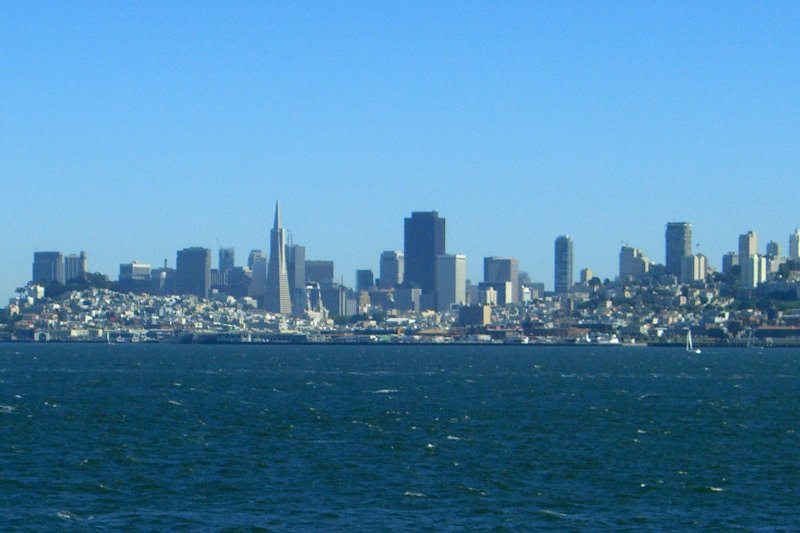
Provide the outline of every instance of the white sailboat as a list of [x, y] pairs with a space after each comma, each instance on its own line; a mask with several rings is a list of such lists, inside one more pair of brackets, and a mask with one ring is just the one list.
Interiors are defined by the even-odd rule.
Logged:
[[690, 328], [687, 328], [686, 347], [686, 351], [688, 352], [692, 352], [696, 354], [700, 354], [701, 352], [702, 351], [698, 348], [694, 348], [692, 339], [691, 330]]

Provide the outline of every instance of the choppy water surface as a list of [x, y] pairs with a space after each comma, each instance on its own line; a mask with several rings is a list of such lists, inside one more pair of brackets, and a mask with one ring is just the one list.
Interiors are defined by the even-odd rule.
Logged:
[[5, 528], [44, 530], [60, 527], [88, 529], [212, 529], [261, 527], [272, 530], [343, 529], [652, 529], [796, 528], [800, 501], [800, 353], [796, 350], [705, 350], [701, 356], [668, 349], [498, 347], [164, 346], [16, 345], [0, 345], [0, 517]]

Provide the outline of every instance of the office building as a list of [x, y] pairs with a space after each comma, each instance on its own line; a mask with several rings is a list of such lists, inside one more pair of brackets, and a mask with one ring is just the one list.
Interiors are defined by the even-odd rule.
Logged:
[[193, 295], [203, 298], [208, 298], [211, 282], [211, 250], [206, 248], [198, 247], [192, 247], [181, 250], [177, 252], [175, 287], [176, 293], [182, 295]]
[[304, 289], [306, 281], [305, 264], [305, 247], [300, 245], [293, 244], [285, 246], [285, 253], [287, 270], [287, 274], [290, 292], [300, 289]]
[[757, 236], [755, 232], [751, 230], [746, 233], [739, 236], [738, 254], [741, 262], [743, 258], [755, 255], [757, 254]]
[[436, 295], [437, 293], [437, 310], [442, 311], [449, 309], [455, 305], [466, 305], [466, 256], [461, 254], [443, 254], [438, 257]]
[[119, 271], [119, 281], [126, 280], [150, 280], [151, 276], [151, 266], [148, 264], [141, 263], [134, 261], [130, 263], [120, 264]]
[[740, 279], [742, 287], [747, 288], [755, 288], [760, 280], [760, 261], [756, 260], [752, 261], [748, 258], [757, 256], [757, 234], [752, 230], [739, 236], [738, 243], [738, 254], [740, 269]]
[[794, 233], [790, 235], [789, 242], [789, 259], [797, 260], [800, 259], [800, 228], [797, 228]]
[[[404, 219], [404, 281], [419, 286], [422, 290], [423, 295], [435, 295], [436, 285], [436, 276], [439, 256], [445, 254], [446, 244], [446, 222], [444, 218], [440, 218], [436, 211], [429, 212], [412, 212], [411, 217]], [[435, 299], [431, 303], [435, 305]]]
[[[512, 285], [510, 281], [505, 281], [501, 282], [480, 282], [477, 287], [478, 293], [477, 301], [484, 303], [489, 303], [493, 305], [503, 306], [511, 304], [513, 299], [512, 294]], [[481, 294], [491, 294], [491, 300], [481, 299]]]
[[412, 285], [406, 282], [404, 282], [396, 287], [394, 290], [394, 304], [393, 308], [402, 311], [408, 311], [417, 312], [421, 311], [421, 296], [422, 290], [418, 287]]
[[766, 258], [757, 254], [739, 258], [740, 264], [742, 288], [747, 289], [756, 289], [759, 283], [766, 281], [766, 273], [767, 271]]
[[227, 290], [229, 295], [235, 298], [241, 298], [248, 296], [248, 292], [252, 281], [252, 271], [246, 267], [233, 267], [228, 275], [228, 283]]
[[692, 229], [691, 224], [683, 222], [673, 222], [667, 224], [665, 237], [666, 245], [666, 259], [665, 270], [666, 274], [677, 276], [681, 276], [682, 258], [686, 256], [692, 255], [691, 243], [692, 241]]
[[264, 298], [264, 309], [270, 312], [289, 315], [292, 311], [285, 257], [285, 232], [281, 226], [279, 206], [276, 201], [274, 223], [270, 236], [270, 253], [268, 263], [266, 288]]
[[543, 297], [545, 293], [545, 284], [542, 282], [532, 282], [528, 285], [530, 290], [532, 299], [538, 299]]
[[498, 305], [498, 293], [495, 288], [491, 284], [483, 283], [479, 283], [478, 288], [478, 301], [479, 305], [488, 306], [494, 306]]
[[227, 247], [229, 248], [220, 248], [218, 252], [218, 269], [222, 284], [227, 284], [228, 280], [228, 273], [235, 267], [234, 256], [234, 248]]
[[251, 270], [251, 283], [248, 291], [248, 295], [262, 302], [266, 292], [267, 282], [268, 261], [266, 255], [261, 255], [255, 254], [249, 262], [252, 265]]
[[391, 289], [400, 284], [404, 281], [404, 254], [399, 251], [383, 251], [380, 257], [380, 273], [379, 284], [381, 289]]
[[53, 282], [64, 283], [64, 264], [63, 257], [61, 252], [34, 252], [34, 259], [32, 267], [32, 282], [46, 287]]
[[695, 255], [690, 255], [682, 257], [681, 279], [680, 277], [682, 283], [691, 283], [705, 280], [706, 264], [706, 259], [704, 255], [700, 254]]
[[329, 260], [307, 260], [305, 263], [305, 279], [306, 283], [318, 283], [322, 285], [334, 283], [334, 262]]
[[133, 261], [129, 263], [120, 264], [119, 268], [118, 285], [120, 292], [147, 293], [152, 292], [152, 270], [150, 265]]
[[739, 261], [738, 256], [735, 252], [731, 251], [723, 255], [722, 262], [722, 271], [725, 275], [731, 272], [734, 266], [739, 266]]
[[587, 267], [580, 270], [580, 283], [583, 285], [588, 285], [590, 281], [593, 277], [593, 272], [591, 268]]
[[259, 249], [254, 249], [249, 252], [247, 265], [252, 271], [255, 264], [258, 260], [262, 258], [266, 259], [266, 255], [264, 251]]
[[519, 304], [519, 267], [517, 259], [508, 257], [495, 257], [493, 256], [484, 258], [484, 282], [490, 283], [511, 282], [511, 299], [506, 304]]
[[332, 283], [325, 286], [319, 285], [319, 293], [324, 307], [331, 316], [351, 316], [357, 313], [357, 302], [355, 294], [352, 290], [338, 283]]
[[766, 246], [766, 256], [774, 258], [780, 258], [781, 254], [780, 249], [780, 244], [775, 241], [769, 241]]
[[64, 257], [64, 276], [65, 282], [85, 277], [87, 270], [87, 256], [86, 252], [82, 251], [78, 254], [70, 254]]
[[464, 306], [459, 308], [458, 324], [463, 327], [470, 326], [485, 326], [491, 323], [491, 305], [471, 305], [469, 306]]
[[300, 245], [290, 244], [285, 246], [285, 253], [290, 296], [292, 303], [292, 314], [298, 316], [302, 316], [306, 310], [308, 295], [306, 290], [305, 255], [305, 247]]
[[151, 269], [150, 274], [151, 283], [149, 288], [146, 292], [150, 294], [159, 295], [176, 294], [176, 280], [177, 274], [175, 268], [169, 268], [166, 258], [163, 262], [163, 267], [159, 268]]
[[641, 251], [636, 248], [628, 246], [622, 246], [619, 255], [619, 278], [624, 279], [630, 277], [637, 279], [642, 277], [649, 272], [650, 263], [647, 257]]
[[555, 292], [561, 294], [567, 293], [573, 282], [573, 243], [571, 238], [566, 235], [558, 237], [555, 241]]
[[374, 275], [372, 270], [356, 270], [356, 292], [369, 291], [374, 285]]

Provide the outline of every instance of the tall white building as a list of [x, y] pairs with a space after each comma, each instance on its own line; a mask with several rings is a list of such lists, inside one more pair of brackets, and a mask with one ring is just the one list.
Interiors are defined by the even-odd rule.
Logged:
[[794, 233], [790, 235], [789, 242], [789, 259], [800, 259], [800, 228], [797, 228]]
[[438, 256], [437, 297], [437, 309], [441, 311], [449, 309], [453, 305], [466, 305], [466, 256], [461, 254], [444, 254]]
[[619, 277], [624, 278], [628, 277], [639, 278], [648, 272], [650, 263], [648, 259], [641, 251], [636, 248], [628, 246], [623, 246], [620, 251], [619, 256]]
[[73, 279], [83, 277], [87, 271], [87, 253], [81, 250], [80, 254], [70, 254], [64, 257], [64, 272], [65, 282], [68, 282]]
[[758, 255], [751, 255], [743, 259], [740, 258], [741, 277], [742, 281], [742, 287], [746, 289], [753, 289], [757, 288], [759, 283], [766, 281], [767, 266], [765, 257]]
[[288, 315], [292, 311], [285, 257], [285, 232], [281, 227], [279, 206], [276, 201], [274, 224], [271, 233], [271, 240], [270, 253], [268, 261], [266, 289], [264, 299], [264, 308], [268, 311]]
[[747, 233], [739, 236], [739, 247], [738, 253], [740, 261], [744, 258], [757, 254], [757, 234], [752, 230]]
[[706, 257], [701, 254], [692, 255], [682, 257], [681, 274], [681, 281], [684, 283], [691, 283], [697, 281], [702, 281], [705, 279], [706, 267]]
[[757, 260], [751, 262], [750, 258], [757, 257], [757, 237], [755, 232], [751, 230], [747, 233], [739, 236], [738, 255], [740, 269], [740, 278], [742, 287], [747, 288], [755, 288], [758, 283], [760, 262]]

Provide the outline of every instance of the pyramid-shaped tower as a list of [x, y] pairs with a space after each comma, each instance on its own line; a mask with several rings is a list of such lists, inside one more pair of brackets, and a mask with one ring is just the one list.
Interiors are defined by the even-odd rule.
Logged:
[[279, 204], [276, 200], [274, 224], [270, 236], [270, 251], [267, 276], [267, 284], [264, 302], [264, 309], [274, 313], [291, 314], [291, 303], [285, 257], [285, 231], [281, 228]]

